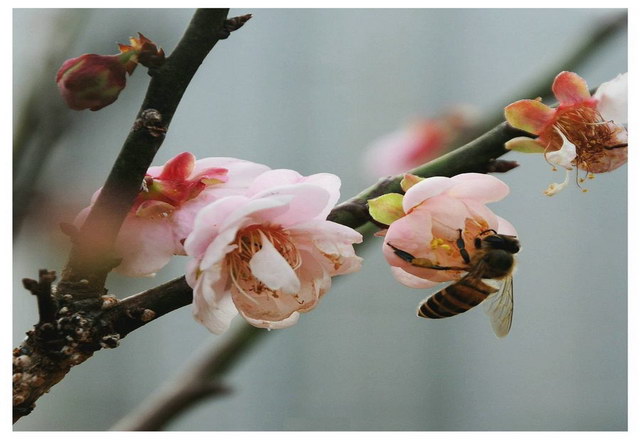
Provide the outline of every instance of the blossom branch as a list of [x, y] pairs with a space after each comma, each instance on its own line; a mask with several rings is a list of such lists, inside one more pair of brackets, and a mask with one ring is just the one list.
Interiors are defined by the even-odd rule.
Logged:
[[[197, 11], [177, 47], [162, 66], [150, 70], [152, 78], [143, 103], [133, 126], [94, 206], [76, 237], [59, 288], [75, 296], [98, 297], [104, 293], [104, 284], [107, 275], [119, 262], [113, 251], [113, 244], [126, 215], [139, 191], [145, 174], [162, 143], [173, 116], [188, 85], [206, 56], [221, 37], [228, 9], [202, 9]], [[76, 288], [81, 280], [88, 280], [83, 289]]]
[[[13, 352], [13, 405], [14, 423], [32, 411], [38, 398], [66, 376], [71, 367], [83, 362], [101, 348], [112, 348], [118, 345], [121, 334], [126, 334], [128, 328], [135, 328], [138, 321], [144, 323], [164, 313], [159, 303], [163, 295], [155, 295], [156, 310], [144, 308], [144, 296], [135, 298], [120, 308], [114, 297], [105, 296], [104, 285], [107, 275], [120, 261], [113, 255], [112, 247], [120, 227], [138, 192], [144, 176], [163, 140], [168, 126], [189, 83], [203, 60], [220, 38], [225, 36], [223, 30], [228, 9], [203, 9], [197, 11], [179, 44], [163, 65], [150, 71], [153, 77], [138, 116], [107, 179], [105, 186], [82, 228], [78, 232], [67, 227], [67, 232], [71, 233], [73, 246], [61, 281], [55, 289], [50, 287], [51, 276], [41, 276], [40, 282], [26, 280], [24, 286], [38, 296], [41, 321], [27, 333], [27, 339]], [[127, 310], [129, 315], [118, 315], [117, 310]]]
[[[243, 323], [230, 336], [223, 347], [218, 349], [214, 343], [203, 350], [204, 354], [183, 372], [154, 395], [139, 409], [130, 414], [112, 429], [119, 430], [159, 430], [180, 414], [206, 397], [213, 397], [222, 394], [221, 390], [213, 389], [211, 392], [192, 396], [193, 388], [219, 384], [224, 375], [266, 331]], [[511, 138], [524, 135], [521, 131], [513, 129], [506, 124], [501, 124], [476, 140], [440, 158], [411, 171], [423, 177], [438, 175], [451, 176], [464, 172], [486, 172], [496, 168], [506, 171], [514, 166], [513, 162], [505, 160], [503, 165], [496, 165], [495, 158], [507, 152], [504, 148], [504, 143]], [[384, 179], [356, 196], [333, 209], [329, 216], [335, 222], [359, 229], [362, 233], [371, 231], [372, 226], [366, 203], [368, 199], [391, 192], [400, 191], [400, 181], [403, 175]], [[165, 314], [167, 307], [181, 307], [190, 302], [192, 291], [182, 277], [164, 285], [122, 301], [123, 309], [130, 308], [136, 298], [143, 299], [144, 306], [150, 310], [163, 309]], [[127, 316], [126, 310], [117, 312], [121, 316]], [[144, 325], [138, 321], [137, 326]]]
[[[469, 143], [409, 172], [421, 177], [442, 176], [451, 177], [460, 173], [473, 172], [485, 173], [495, 168], [495, 159], [508, 152], [504, 147], [504, 143], [513, 138], [521, 136], [533, 137], [529, 134], [513, 128], [505, 122], [497, 126], [483, 135]], [[395, 192], [402, 192], [400, 185], [403, 175], [385, 178], [354, 197], [336, 206], [329, 215], [328, 220], [354, 228], [362, 227], [371, 221], [368, 210], [367, 201], [386, 193]]]

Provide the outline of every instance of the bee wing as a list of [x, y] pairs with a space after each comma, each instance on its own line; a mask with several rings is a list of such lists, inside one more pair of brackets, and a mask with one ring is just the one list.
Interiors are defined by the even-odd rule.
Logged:
[[[489, 296], [484, 302], [484, 307], [485, 311], [490, 318], [491, 323], [494, 333], [499, 337], [505, 337], [509, 332], [512, 324], [513, 308], [513, 277], [509, 276], [497, 282], [502, 283], [498, 291]], [[494, 280], [484, 280], [487, 281], [496, 281]]]

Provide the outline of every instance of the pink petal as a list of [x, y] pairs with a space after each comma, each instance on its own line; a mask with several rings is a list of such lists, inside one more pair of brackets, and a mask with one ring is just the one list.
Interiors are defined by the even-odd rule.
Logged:
[[269, 330], [276, 329], [281, 329], [290, 327], [297, 323], [299, 319], [300, 315], [298, 312], [293, 312], [290, 316], [279, 321], [270, 321], [254, 319], [244, 315], [243, 314], [243, 318], [251, 325], [255, 327], [269, 329]]
[[213, 158], [207, 158], [196, 161], [195, 167], [193, 171], [193, 175], [201, 174], [205, 170], [215, 168], [223, 168], [228, 170], [227, 177], [227, 181], [222, 185], [217, 185], [212, 188], [216, 189], [221, 187], [225, 189], [225, 194], [234, 195], [232, 191], [242, 192], [246, 191], [249, 186], [257, 176], [269, 170], [268, 166], [234, 158], [224, 157], [215, 157]]
[[226, 228], [215, 236], [215, 239], [208, 244], [200, 260], [200, 270], [209, 270], [210, 268], [221, 264], [227, 254], [238, 248], [234, 242], [237, 234], [242, 224], [237, 224], [233, 226]]
[[285, 186], [295, 184], [301, 182], [303, 176], [293, 170], [283, 169], [279, 169], [275, 170], [270, 170], [261, 174], [255, 178], [247, 190], [247, 194], [252, 195], [258, 194], [270, 189], [271, 188]]
[[327, 173], [319, 173], [302, 178], [302, 182], [315, 185], [320, 187], [327, 191], [330, 195], [325, 207], [316, 217], [316, 218], [324, 220], [339, 200], [340, 194], [341, 181], [339, 177], [333, 174]]
[[496, 216], [498, 223], [497, 231], [499, 234], [517, 236], [517, 232], [512, 224], [502, 217]]
[[253, 196], [254, 200], [265, 198], [286, 201], [287, 205], [286, 211], [282, 212], [273, 212], [272, 215], [260, 217], [265, 220], [285, 227], [317, 218], [326, 210], [331, 196], [329, 192], [323, 188], [307, 183], [300, 183], [292, 185], [272, 188], [258, 193]]
[[220, 282], [213, 271], [211, 272], [203, 272], [193, 288], [194, 292], [193, 311], [194, 318], [215, 334], [222, 334], [228, 329], [233, 319], [238, 313], [229, 291], [223, 290]]
[[396, 255], [390, 245], [407, 252], [416, 257], [427, 258], [431, 257], [429, 245], [433, 237], [431, 230], [432, 228], [431, 214], [429, 210], [423, 206], [419, 206], [410, 214], [394, 222], [389, 228], [385, 237], [383, 247], [383, 254], [391, 266], [405, 267], [409, 264]]
[[362, 236], [355, 230], [339, 224], [327, 221], [314, 220], [301, 225], [297, 225], [287, 230], [299, 250], [305, 250], [314, 256], [323, 266], [329, 275], [333, 276], [355, 272], [361, 268], [362, 259], [355, 254], [353, 244], [362, 242]]
[[574, 104], [583, 102], [591, 98], [590, 92], [587, 84], [585, 80], [575, 73], [566, 71], [563, 71], [556, 76], [551, 89], [561, 105], [566, 104]]
[[430, 288], [439, 284], [442, 282], [433, 281], [416, 276], [411, 274], [407, 272], [401, 268], [392, 266], [391, 269], [394, 278], [402, 284], [408, 287], [422, 289]]
[[491, 175], [475, 173], [466, 173], [455, 176], [450, 180], [455, 183], [446, 193], [451, 196], [462, 199], [472, 199], [478, 202], [483, 203], [495, 202], [504, 198], [510, 191], [509, 186], [499, 179]]
[[410, 188], [405, 195], [403, 201], [403, 208], [405, 213], [409, 213], [410, 209], [418, 205], [429, 198], [437, 196], [448, 190], [454, 184], [449, 177], [436, 176], [425, 179], [419, 182]]
[[517, 101], [507, 106], [504, 111], [505, 117], [508, 123], [515, 128], [534, 134], [539, 134], [553, 121], [556, 111], [539, 101], [526, 99]]
[[498, 220], [496, 215], [488, 208], [483, 204], [474, 200], [466, 199], [463, 201], [466, 206], [469, 213], [469, 217], [478, 220], [482, 219], [486, 221], [488, 225], [486, 229], [497, 229], [498, 225]]
[[[175, 219], [181, 225], [179, 228], [182, 232], [189, 228], [189, 224], [193, 224], [193, 230], [184, 242], [184, 248], [188, 256], [201, 257], [209, 245], [220, 231], [223, 223], [229, 216], [233, 212], [248, 203], [248, 198], [240, 196], [232, 196], [217, 201], [201, 209], [197, 212], [187, 212], [179, 214], [186, 217], [179, 217]], [[194, 218], [186, 214], [197, 214]]]
[[373, 142], [368, 148], [365, 158], [365, 163], [370, 175], [376, 177], [395, 175], [404, 172], [421, 164], [412, 159], [412, 153], [420, 147], [422, 139], [418, 130], [413, 130], [405, 128], [386, 135]]
[[138, 207], [135, 213], [136, 217], [151, 219], [160, 219], [168, 216], [175, 210], [174, 206], [168, 203], [156, 200], [144, 200]]
[[421, 208], [427, 210], [431, 216], [433, 237], [441, 238], [447, 240], [456, 240], [459, 234], [458, 229], [465, 229], [465, 220], [472, 215], [464, 201], [446, 195], [442, 195], [428, 199], [428, 200], [422, 203]]
[[262, 231], [259, 231], [261, 238], [262, 245], [260, 250], [254, 254], [249, 263], [252, 274], [270, 289], [274, 290], [278, 290], [288, 294], [296, 294], [300, 289], [300, 281], [292, 268], [287, 261], [275, 248]]
[[269, 197], [253, 199], [249, 199], [245, 205], [237, 208], [228, 215], [221, 227], [223, 229], [239, 223], [246, 223], [248, 220], [251, 224], [272, 222], [278, 224], [273, 219], [287, 213], [290, 208], [289, 205], [294, 196], [286, 194]]
[[123, 275], [135, 277], [143, 277], [152, 276], [159, 270], [166, 265], [174, 254], [181, 251], [181, 246], [175, 241], [170, 222], [166, 220], [150, 220], [129, 216], [123, 224], [116, 240], [115, 249], [118, 256], [122, 258], [122, 262], [115, 270]]
[[612, 80], [604, 83], [598, 88], [593, 97], [598, 101], [597, 108], [601, 115], [605, 121], [614, 121], [618, 124], [625, 125], [628, 123], [628, 73], [623, 73]]

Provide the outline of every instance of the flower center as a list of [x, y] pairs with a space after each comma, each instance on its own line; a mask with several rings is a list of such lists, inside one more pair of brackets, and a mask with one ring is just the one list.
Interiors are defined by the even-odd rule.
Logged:
[[266, 295], [266, 297], [278, 298], [280, 293], [269, 288], [251, 273], [250, 262], [254, 255], [262, 249], [264, 239], [268, 240], [294, 271], [302, 265], [302, 260], [299, 252], [291, 240], [288, 233], [278, 227], [263, 225], [253, 225], [238, 231], [235, 240], [232, 244], [236, 244], [236, 249], [226, 255], [225, 261], [233, 284], [239, 291], [253, 301], [252, 295]]
[[[563, 111], [554, 124], [567, 138], [571, 142], [576, 146], [576, 155], [575, 164], [590, 173], [594, 165], [604, 160], [607, 155], [607, 151], [616, 148], [627, 147], [618, 141], [618, 135], [624, 129], [611, 122], [605, 121], [595, 108], [584, 105], [575, 105]], [[556, 134], [553, 140], [554, 144], [562, 145], [562, 139]]]

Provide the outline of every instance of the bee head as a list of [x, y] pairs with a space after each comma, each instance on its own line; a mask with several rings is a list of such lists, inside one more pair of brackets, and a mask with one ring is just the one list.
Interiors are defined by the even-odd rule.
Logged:
[[520, 249], [520, 245], [518, 239], [514, 236], [505, 235], [499, 234], [493, 234], [482, 238], [482, 245], [489, 248], [494, 249], [501, 249], [513, 254], [518, 253]]

